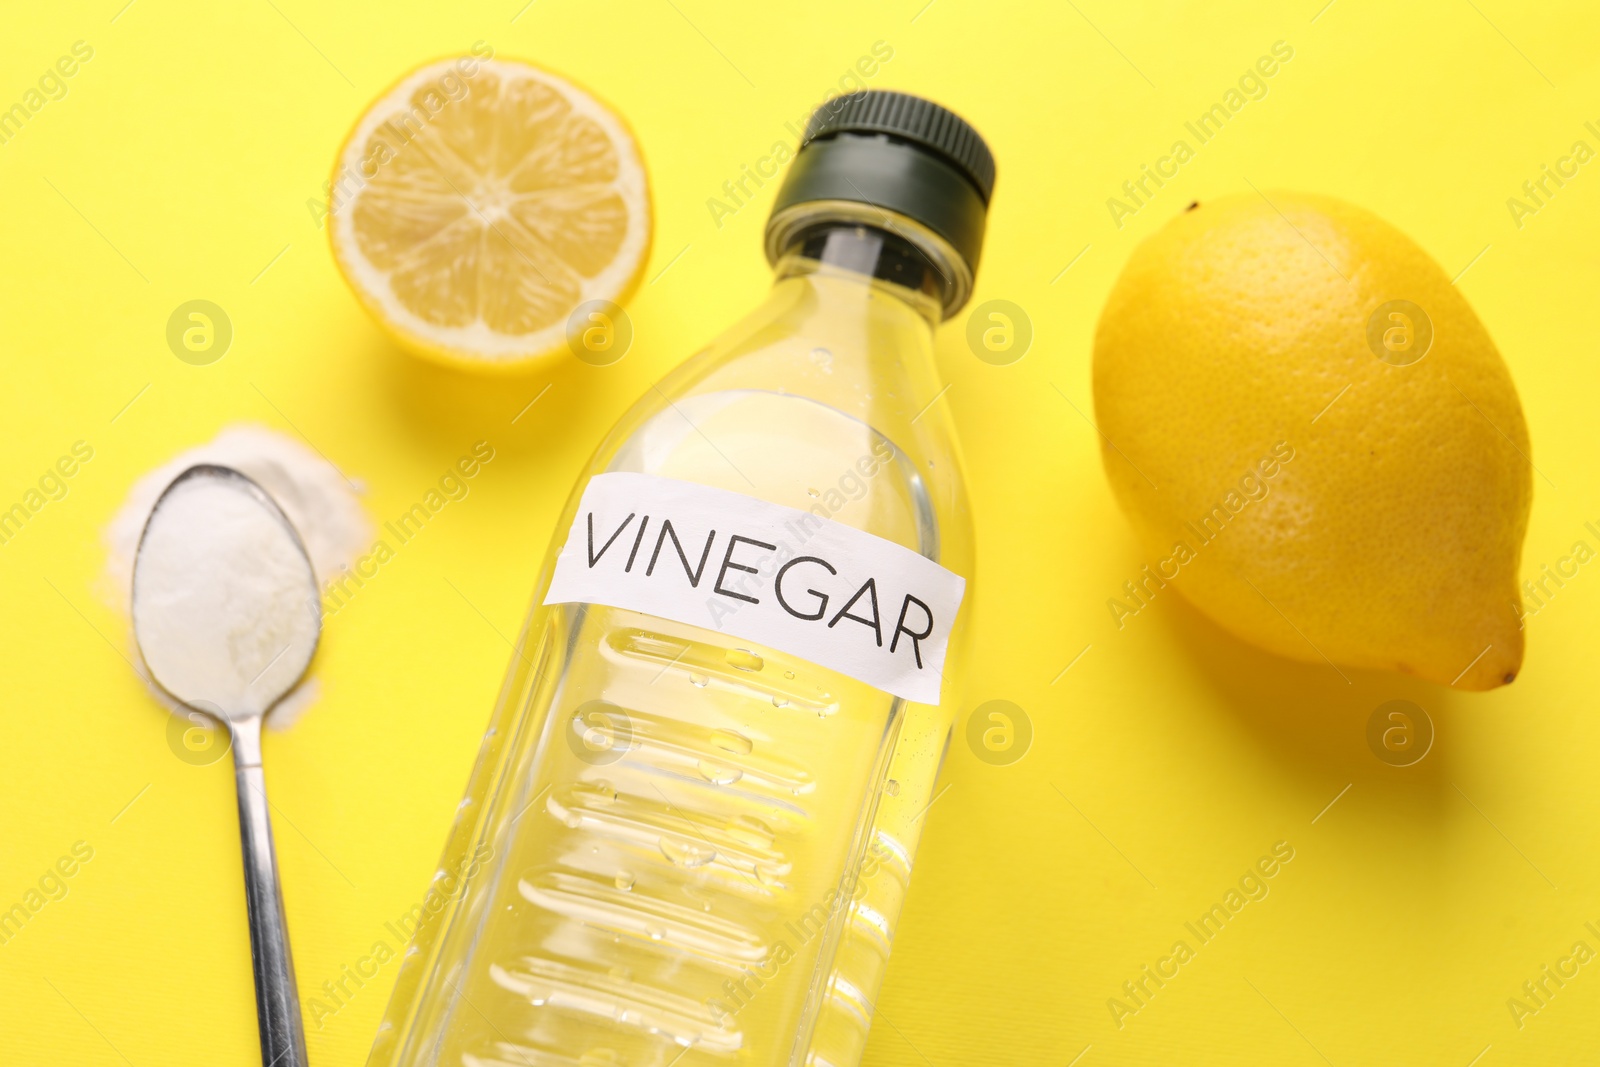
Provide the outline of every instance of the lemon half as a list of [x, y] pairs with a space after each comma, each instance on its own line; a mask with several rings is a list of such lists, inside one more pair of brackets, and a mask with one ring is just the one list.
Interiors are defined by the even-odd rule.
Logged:
[[646, 172], [635, 141], [623, 121], [603, 104], [562, 78], [521, 61], [468, 57], [429, 63], [406, 76], [368, 107], [339, 152], [330, 193], [329, 235], [338, 267], [360, 300], [386, 331], [418, 354], [476, 367], [515, 366], [564, 348], [568, 316], [588, 301], [623, 302], [637, 284], [651, 245], [651, 217]]

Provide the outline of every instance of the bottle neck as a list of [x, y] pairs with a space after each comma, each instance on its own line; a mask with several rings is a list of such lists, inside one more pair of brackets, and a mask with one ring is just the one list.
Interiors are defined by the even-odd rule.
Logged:
[[775, 282], [806, 275], [821, 274], [859, 282], [863, 290], [881, 294], [906, 304], [932, 328], [940, 321], [950, 282], [936, 264], [915, 244], [891, 232], [857, 222], [832, 220], [819, 222], [796, 232], [775, 265]]

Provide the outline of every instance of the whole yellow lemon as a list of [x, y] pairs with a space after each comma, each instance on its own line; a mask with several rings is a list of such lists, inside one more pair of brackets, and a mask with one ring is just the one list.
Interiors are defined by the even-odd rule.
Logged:
[[1528, 433], [1512, 379], [1488, 333], [1439, 265], [1401, 232], [1364, 210], [1330, 198], [1288, 193], [1248, 194], [1192, 206], [1137, 248], [1115, 285], [1098, 324], [1094, 353], [1094, 392], [1105, 465], [1114, 490], [1139, 535], [1149, 562], [1108, 606], [1120, 626], [1173, 588], [1242, 639], [1287, 657], [1339, 666], [1396, 670], [1465, 689], [1490, 689], [1513, 680], [1524, 656], [1515, 585], [1532, 493]]

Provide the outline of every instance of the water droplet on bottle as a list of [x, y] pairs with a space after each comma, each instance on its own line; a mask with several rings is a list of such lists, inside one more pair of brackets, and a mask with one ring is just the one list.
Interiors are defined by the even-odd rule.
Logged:
[[702, 688], [706, 687], [709, 683], [710, 679], [707, 675], [695, 672], [690, 672], [689, 679], [694, 686]]
[[764, 864], [757, 864], [754, 869], [758, 881], [769, 888], [781, 890], [787, 888], [776, 870]]
[[830, 350], [824, 347], [814, 347], [810, 353], [810, 357], [814, 363], [826, 372], [831, 372], [833, 355]]
[[794, 672], [787, 669], [784, 673], [784, 678], [788, 680], [794, 680], [796, 676]]
[[889, 779], [885, 785], [885, 793], [891, 797], [899, 795], [901, 788], [897, 780]]
[[707, 781], [717, 785], [730, 785], [742, 778], [742, 770], [738, 768], [703, 759], [698, 762], [698, 769], [700, 773]]
[[664, 939], [666, 935], [665, 930], [658, 926], [648, 925], [645, 928], [647, 935], [654, 941], [660, 941]]
[[716, 729], [711, 732], [709, 739], [713, 746], [725, 752], [736, 755], [749, 755], [753, 749], [753, 743], [750, 738], [730, 729]]
[[807, 488], [807, 494], [814, 499], [819, 499], [821, 496], [821, 492], [814, 488]]
[[761, 671], [764, 667], [764, 661], [761, 656], [745, 649], [728, 649], [725, 655], [727, 662], [737, 669], [752, 672]]
[[625, 870], [619, 870], [615, 877], [615, 884], [617, 888], [625, 892], [633, 889], [636, 882], [635, 876], [632, 873]]
[[786, 698], [779, 696], [774, 696], [771, 702], [775, 708], [782, 708], [788, 706], [789, 700]]
[[684, 868], [697, 868], [710, 862], [716, 857], [716, 850], [710, 847], [671, 837], [662, 837], [659, 843], [660, 851], [671, 863]]

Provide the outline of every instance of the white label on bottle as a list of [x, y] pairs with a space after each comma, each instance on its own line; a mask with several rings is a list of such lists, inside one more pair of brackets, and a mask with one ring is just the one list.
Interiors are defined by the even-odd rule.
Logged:
[[586, 486], [571, 530], [559, 554], [545, 604], [585, 602], [647, 613], [714, 630], [806, 659], [908, 700], [937, 705], [950, 632], [964, 593], [965, 579], [910, 549], [828, 518], [727, 490], [639, 473], [614, 472], [594, 476]]

